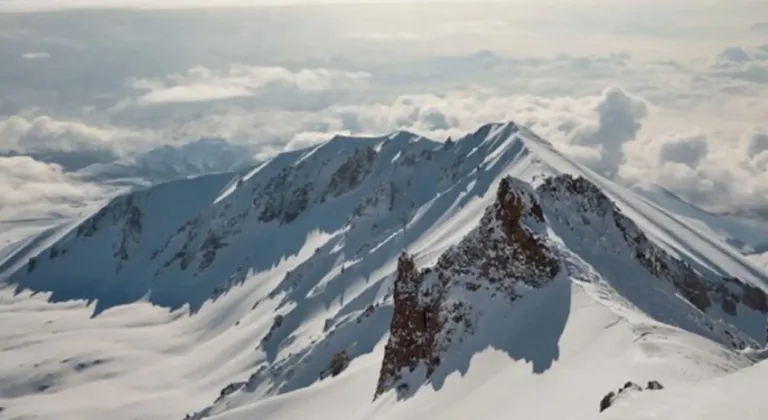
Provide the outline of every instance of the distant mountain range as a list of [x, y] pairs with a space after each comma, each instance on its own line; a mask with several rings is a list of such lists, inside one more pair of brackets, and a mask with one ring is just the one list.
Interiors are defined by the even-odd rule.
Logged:
[[247, 148], [233, 144], [222, 138], [203, 138], [178, 146], [166, 145], [138, 155], [132, 158], [90, 165], [76, 171], [77, 175], [86, 181], [99, 182], [134, 182], [141, 185], [150, 185], [189, 177], [215, 173], [230, 172], [246, 168], [256, 163], [251, 153]]

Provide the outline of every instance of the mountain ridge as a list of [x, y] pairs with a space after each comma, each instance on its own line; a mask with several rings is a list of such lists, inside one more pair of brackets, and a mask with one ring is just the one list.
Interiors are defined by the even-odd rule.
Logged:
[[[182, 355], [213, 348], [232, 359], [220, 366], [212, 355], [199, 373], [183, 375], [204, 378], [191, 383], [199, 397], [219, 386], [219, 397], [194, 401], [203, 408], [187, 418], [285, 417], [275, 406], [309, 394], [323, 393], [322, 401], [333, 401], [331, 388], [352, 381], [356, 390], [351, 418], [387, 418], [402, 415], [420, 401], [442, 401], [475, 381], [489, 359], [509, 370], [508, 380], [540, 384], [559, 377], [555, 390], [572, 383], [563, 376], [570, 370], [595, 369], [597, 361], [579, 359], [582, 349], [601, 355], [616, 371], [596, 374], [596, 383], [563, 400], [578, 414], [595, 413], [601, 395], [644, 371], [658, 376], [638, 379], [685, 384], [689, 377], [719, 375], [752, 365], [766, 342], [765, 303], [768, 276], [724, 242], [682, 225], [657, 206], [568, 159], [528, 129], [510, 122], [488, 124], [458, 140], [440, 143], [406, 131], [362, 139], [341, 136], [312, 148], [281, 154], [248, 171], [183, 180], [118, 197], [24, 265], [3, 267], [17, 293], [46, 292], [54, 303], [81, 299], [92, 303], [92, 322], [99, 324], [143, 301], [171, 311], [173, 321], [199, 341]], [[552, 419], [553, 411], [517, 400], [516, 414]], [[593, 347], [581, 330], [595, 333], [603, 347]], [[312, 412], [312, 402], [294, 410], [298, 419]], [[674, 352], [684, 347], [685, 362]], [[677, 362], [682, 373], [667, 370]], [[443, 414], [461, 419], [461, 411]]]

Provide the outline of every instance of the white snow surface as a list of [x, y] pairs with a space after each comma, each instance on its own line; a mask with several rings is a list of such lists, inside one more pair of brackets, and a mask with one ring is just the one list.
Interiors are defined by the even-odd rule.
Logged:
[[764, 220], [733, 215], [712, 214], [685, 202], [671, 192], [657, 185], [649, 184], [639, 184], [632, 187], [633, 191], [661, 207], [665, 211], [669, 212], [692, 228], [709, 237], [719, 237], [736, 248], [750, 260], [763, 267], [768, 267], [768, 224]]
[[[220, 419], [538, 419], [763, 419], [768, 401], [757, 394], [768, 373], [761, 359], [765, 343], [765, 316], [740, 309], [736, 316], [700, 312], [632, 259], [621, 239], [604, 222], [596, 219], [572, 231], [567, 222], [579, 219], [567, 203], [543, 200], [548, 235], [565, 269], [553, 282], [501, 309], [490, 308], [473, 336], [453, 349], [440, 380], [415, 385], [415, 394], [400, 400], [392, 391], [373, 400], [393, 309], [391, 291], [398, 255], [407, 249], [419, 268], [431, 266], [444, 251], [475, 229], [503, 177], [511, 176], [538, 187], [546, 177], [566, 173], [584, 177], [599, 187], [658, 247], [690, 264], [705, 277], [731, 276], [768, 291], [768, 271], [743, 256], [743, 246], [760, 246], [766, 226], [749, 226], [695, 211], [651, 188], [627, 190], [571, 161], [533, 133], [511, 123], [493, 123], [449, 145], [404, 132], [373, 138], [336, 137], [317, 147], [282, 154], [244, 174], [228, 173], [175, 181], [120, 196], [91, 217], [42, 228], [0, 228], [0, 419], [182, 419], [186, 417]], [[630, 380], [642, 385], [653, 379], [665, 388], [624, 397], [603, 413], [597, 413], [600, 398]], [[704, 324], [733, 330], [755, 345], [747, 350], [732, 349]], [[346, 349], [351, 363], [339, 376], [323, 376], [333, 354]]]

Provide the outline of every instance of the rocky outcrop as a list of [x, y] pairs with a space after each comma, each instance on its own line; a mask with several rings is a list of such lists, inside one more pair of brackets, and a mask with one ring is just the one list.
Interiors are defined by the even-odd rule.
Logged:
[[227, 385], [227, 386], [220, 390], [220, 394], [215, 401], [216, 402], [220, 401], [226, 397], [243, 388], [246, 384], [246, 382], [234, 382], [236, 383], [231, 383]]
[[[285, 168], [269, 180], [264, 187], [259, 189], [257, 194], [253, 201], [254, 207], [260, 207], [258, 220], [266, 223], [276, 221], [282, 224], [287, 224], [292, 222], [307, 210], [312, 204], [325, 202], [326, 200], [340, 196], [358, 187], [370, 173], [377, 156], [376, 151], [371, 147], [365, 147], [356, 150], [341, 163], [331, 174], [327, 185], [317, 185], [316, 173], [308, 174], [304, 170], [305, 162], [301, 162], [296, 166]], [[320, 164], [323, 169], [332, 164], [330, 160]]]
[[133, 204], [132, 196], [127, 196], [126, 203], [127, 208], [125, 212], [125, 219], [122, 230], [122, 234], [120, 244], [118, 249], [113, 255], [123, 261], [127, 261], [130, 257], [131, 253], [135, 251], [139, 244], [142, 232], [142, 213], [140, 209]]
[[[141, 200], [138, 193], [129, 193], [115, 198], [80, 224], [73, 233], [66, 236], [60, 241], [52, 245], [48, 250], [48, 261], [54, 260], [61, 255], [67, 254], [72, 244], [69, 240], [75, 238], [82, 240], [87, 240], [100, 232], [110, 230], [110, 234], [116, 231], [118, 239], [113, 243], [113, 255], [117, 260], [116, 271], [120, 272], [123, 263], [127, 261], [139, 251], [142, 238], [144, 213], [143, 215], [139, 204]], [[37, 259], [30, 259], [28, 266], [28, 273], [34, 270]]]
[[329, 183], [321, 201], [325, 201], [328, 197], [337, 197], [357, 187], [367, 176], [371, 170], [377, 154], [373, 147], [367, 147], [357, 150], [343, 163], [339, 167], [332, 175]]
[[342, 372], [349, 366], [350, 360], [349, 355], [346, 350], [342, 350], [342, 351], [335, 353], [331, 359], [328, 366], [326, 370], [321, 373], [321, 379], [329, 376], [334, 377], [338, 375]]
[[111, 216], [110, 220], [113, 225], [124, 221], [129, 234], [133, 232], [140, 234], [142, 213], [138, 207], [136, 193], [131, 193], [117, 197], [78, 226], [75, 232], [76, 237], [86, 238], [90, 237], [108, 225], [103, 224], [108, 220], [108, 216]]
[[284, 318], [284, 316], [279, 314], [274, 317], [273, 322], [267, 334], [262, 338], [261, 343], [263, 344], [269, 341], [271, 338], [274, 332], [282, 326]]
[[425, 363], [429, 375], [439, 363], [439, 357], [436, 353], [435, 344], [435, 338], [442, 325], [438, 315], [439, 303], [438, 296], [426, 293], [422, 296], [421, 285], [423, 278], [421, 273], [416, 269], [413, 259], [406, 254], [402, 254], [398, 260], [397, 277], [395, 281], [394, 300], [394, 312], [390, 327], [390, 337], [386, 346], [376, 393], [377, 397], [396, 381], [400, 379], [404, 370], [413, 371], [419, 363]]
[[753, 310], [764, 314], [768, 314], [768, 296], [760, 289], [754, 286], [747, 284], [735, 277], [723, 277], [724, 283], [717, 285], [713, 291], [716, 297], [715, 300], [721, 304], [723, 311], [731, 315], [735, 315], [735, 305], [740, 303]]
[[441, 362], [441, 356], [455, 343], [461, 342], [464, 336], [473, 334], [484, 307], [476, 304], [473, 296], [494, 299], [510, 304], [522, 296], [525, 290], [539, 288], [552, 280], [560, 270], [559, 262], [552, 254], [543, 235], [544, 217], [534, 193], [527, 184], [512, 178], [505, 178], [500, 182], [494, 204], [486, 210], [477, 228], [439, 258], [435, 267], [418, 271], [411, 256], [404, 254], [399, 258], [394, 289], [394, 313], [376, 392], [377, 396], [393, 387], [402, 392], [408, 387], [404, 377], [422, 366], [427, 380]]
[[653, 380], [648, 382], [646, 388], [644, 389], [639, 385], [631, 381], [627, 382], [620, 388], [616, 391], [611, 391], [602, 398], [599, 405], [599, 411], [602, 412], [613, 405], [617, 399], [630, 393], [643, 392], [649, 390], [655, 391], [656, 390], [662, 390], [664, 387], [657, 381]]

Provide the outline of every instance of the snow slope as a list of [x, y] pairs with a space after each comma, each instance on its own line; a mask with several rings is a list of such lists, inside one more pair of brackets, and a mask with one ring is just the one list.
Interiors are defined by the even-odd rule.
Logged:
[[763, 267], [768, 267], [768, 223], [758, 218], [751, 218], [735, 215], [723, 215], [710, 213], [685, 202], [669, 191], [656, 185], [640, 184], [632, 187], [632, 190], [673, 215], [680, 220], [711, 238], [720, 238], [737, 249], [750, 260]]
[[[302, 419], [486, 418], [575, 419], [594, 417], [601, 397], [627, 381], [659, 380], [666, 387], [659, 394], [622, 399], [600, 416], [626, 412], [679, 390], [693, 390], [751, 369], [766, 341], [765, 316], [761, 304], [768, 286], [768, 274], [732, 246], [662, 207], [573, 163], [533, 133], [511, 123], [488, 124], [454, 143], [439, 143], [405, 131], [374, 138], [337, 137], [319, 146], [279, 155], [244, 174], [224, 174], [177, 181], [121, 196], [76, 227], [65, 229], [44, 247], [19, 247], [4, 258], [0, 308], [0, 352], [0, 414], [10, 418], [117, 419], [217, 418]], [[388, 348], [397, 348], [395, 315], [408, 309], [397, 303], [403, 250], [420, 272], [427, 267], [451, 267], [442, 281], [417, 283], [466, 306], [472, 328], [448, 330], [454, 307], [439, 299], [438, 329], [424, 327], [422, 333], [436, 337], [441, 361], [425, 363], [417, 354], [399, 377], [409, 391], [386, 389], [374, 400]], [[498, 191], [503, 180], [514, 185], [511, 197], [526, 197], [528, 208], [541, 207], [541, 218], [514, 229], [534, 236], [557, 264], [557, 275], [541, 284], [495, 276], [482, 261], [497, 261], [497, 255], [476, 243], [505, 243]], [[507, 295], [488, 292], [500, 284]]]
[[765, 379], [768, 374], [768, 362], [762, 362], [731, 374], [702, 381], [691, 386], [662, 393], [649, 393], [640, 395], [635, 399], [618, 403], [613, 411], [604, 418], [619, 420], [638, 420], [666, 418], [673, 419], [689, 419], [714, 420], [732, 418], [760, 418], [765, 415], [766, 403], [760, 392], [755, 390]]

